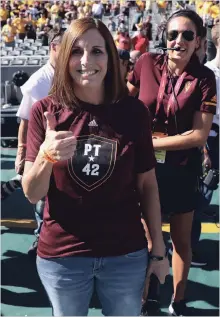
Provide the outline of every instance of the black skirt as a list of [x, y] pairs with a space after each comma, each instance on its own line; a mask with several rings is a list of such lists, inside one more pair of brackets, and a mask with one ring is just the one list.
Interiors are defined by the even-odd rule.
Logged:
[[166, 164], [162, 164], [158, 163], [156, 167], [156, 175], [158, 184], [160, 200], [162, 216], [163, 215], [169, 216], [174, 214], [185, 213], [193, 211], [196, 207], [197, 202], [198, 182], [198, 174], [193, 171], [186, 166], [177, 166]]

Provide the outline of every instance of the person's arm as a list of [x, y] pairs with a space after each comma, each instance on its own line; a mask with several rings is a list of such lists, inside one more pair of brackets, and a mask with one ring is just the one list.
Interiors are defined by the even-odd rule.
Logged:
[[178, 150], [187, 149], [204, 146], [207, 140], [211, 127], [213, 118], [213, 114], [200, 112], [197, 111], [194, 116], [193, 125], [192, 130], [191, 130], [179, 135], [165, 137], [163, 138], [153, 139], [153, 145], [155, 150], [165, 150], [174, 151]]
[[23, 97], [17, 113], [17, 117], [20, 117], [21, 120], [18, 131], [18, 148], [15, 163], [15, 169], [16, 173], [21, 174], [23, 173], [25, 160], [26, 150], [27, 137], [28, 123], [30, 112], [32, 106], [36, 100], [32, 98], [32, 97], [29, 92], [24, 91], [22, 86], [22, 89]]
[[49, 189], [50, 178], [52, 173], [53, 163], [49, 162], [43, 158], [41, 154], [38, 154], [34, 163], [29, 161], [25, 162], [25, 166], [24, 173], [22, 180], [22, 185], [24, 193], [26, 197], [32, 204], [36, 204], [39, 200], [46, 196]]
[[137, 188], [139, 193], [140, 201], [141, 208], [143, 217], [147, 225], [148, 230], [152, 241], [152, 247], [151, 251], [153, 255], [161, 256], [165, 256], [165, 246], [162, 233], [162, 225], [161, 216], [160, 203], [157, 183], [154, 169], [141, 174], [138, 174], [137, 179]]
[[25, 160], [26, 150], [27, 136], [28, 124], [28, 120], [22, 119], [21, 120], [18, 132], [18, 146], [16, 158], [15, 163], [15, 169], [16, 173], [21, 175], [23, 172]]
[[159, 150], [167, 150], [172, 151], [185, 149], [189, 149], [195, 147], [200, 147], [204, 146], [207, 140], [211, 127], [213, 119], [213, 116], [216, 112], [216, 104], [217, 100], [216, 95], [216, 82], [214, 73], [210, 70], [206, 70], [205, 76], [200, 82], [199, 86], [201, 93], [201, 101], [197, 100], [198, 104], [196, 107], [196, 111], [193, 118], [192, 130], [183, 133], [179, 135], [171, 136], [159, 139], [153, 139], [154, 149]]
[[3, 26], [1, 33], [3, 36], [6, 35], [5, 28]]
[[129, 95], [134, 97], [138, 94], [139, 90], [138, 88], [134, 86], [128, 81], [127, 82], [127, 87], [129, 91]]
[[145, 54], [141, 56], [135, 64], [133, 72], [130, 74], [129, 75], [127, 83], [127, 87], [129, 91], [129, 95], [134, 97], [138, 94], [140, 85], [141, 69], [142, 69], [143, 59], [147, 57], [146, 56]]
[[[28, 200], [33, 204], [37, 203], [41, 199], [46, 196], [49, 189], [51, 173], [53, 168], [53, 164], [59, 161], [67, 160], [73, 156], [76, 146], [76, 140], [71, 131], [62, 131], [56, 132], [55, 130], [56, 120], [54, 116], [48, 112], [44, 114], [46, 118], [46, 132], [43, 128], [42, 116], [41, 118], [35, 108], [31, 116], [28, 129], [27, 152], [24, 173], [22, 180], [22, 185], [24, 193]], [[31, 157], [35, 157], [34, 163], [27, 160]]]
[[[163, 240], [162, 229], [160, 203], [157, 182], [154, 169], [156, 164], [153, 148], [151, 130], [151, 122], [149, 110], [142, 104], [144, 108], [139, 112], [140, 109], [136, 106], [138, 115], [135, 119], [138, 123], [138, 129], [137, 138], [135, 144], [135, 170], [137, 174], [137, 178], [136, 187], [139, 194], [139, 200], [143, 218], [146, 225], [147, 231], [145, 231], [147, 238], [150, 238], [150, 242], [149, 246], [151, 249], [151, 254], [147, 272], [143, 296], [143, 300], [147, 298], [149, 283], [151, 274], [155, 274], [162, 285], [165, 281], [165, 277], [169, 274], [169, 263], [166, 256], [165, 245]], [[151, 256], [155, 258], [160, 260], [151, 260]]]

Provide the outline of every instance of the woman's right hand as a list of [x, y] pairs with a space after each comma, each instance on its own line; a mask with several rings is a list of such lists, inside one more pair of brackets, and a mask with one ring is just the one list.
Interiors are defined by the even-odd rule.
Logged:
[[41, 150], [51, 158], [54, 160], [59, 161], [67, 160], [73, 156], [76, 148], [76, 139], [72, 132], [70, 131], [55, 131], [55, 129], [56, 121], [54, 116], [48, 112], [44, 113], [46, 120], [46, 135], [45, 140], [41, 146]]

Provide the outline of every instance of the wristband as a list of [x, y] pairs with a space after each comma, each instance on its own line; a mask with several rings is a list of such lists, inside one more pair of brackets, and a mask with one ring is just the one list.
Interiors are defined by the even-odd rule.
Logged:
[[19, 146], [17, 147], [25, 147], [26, 149], [27, 145], [28, 144], [21, 143], [17, 145]]
[[155, 261], [160, 261], [164, 260], [167, 256], [168, 255], [168, 251], [166, 248], [165, 255], [163, 256], [159, 256], [151, 254], [150, 255], [150, 260]]
[[52, 158], [44, 149], [40, 148], [40, 153], [45, 160], [49, 162], [54, 164], [54, 163], [58, 162], [58, 161]]

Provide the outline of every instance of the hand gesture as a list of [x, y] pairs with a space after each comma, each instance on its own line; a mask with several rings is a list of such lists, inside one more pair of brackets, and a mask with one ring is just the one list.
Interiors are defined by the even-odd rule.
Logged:
[[55, 131], [55, 129], [56, 121], [54, 116], [48, 112], [44, 113], [46, 120], [46, 135], [45, 140], [41, 146], [41, 148], [48, 156], [54, 160], [59, 161], [67, 160], [73, 156], [76, 148], [76, 139], [71, 131]]
[[167, 257], [166, 256], [163, 260], [159, 261], [154, 261], [152, 260], [149, 262], [145, 284], [143, 296], [143, 298], [144, 302], [147, 298], [149, 286], [150, 278], [151, 274], [155, 274], [160, 282], [160, 284], [164, 284], [166, 276], [169, 275], [169, 262]]

